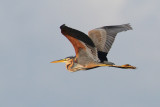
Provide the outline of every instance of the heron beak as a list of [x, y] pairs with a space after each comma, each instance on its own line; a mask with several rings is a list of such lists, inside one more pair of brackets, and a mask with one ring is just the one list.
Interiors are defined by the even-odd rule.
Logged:
[[62, 60], [58, 60], [50, 62], [51, 63], [59, 63], [67, 61], [64, 59], [60, 59]]

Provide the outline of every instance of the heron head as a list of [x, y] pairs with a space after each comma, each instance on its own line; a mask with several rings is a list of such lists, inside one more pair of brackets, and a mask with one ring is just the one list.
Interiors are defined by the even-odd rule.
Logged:
[[66, 69], [70, 71], [70, 72], [74, 72], [80, 70], [81, 70], [81, 66], [77, 66], [77, 63], [75, 61], [75, 57], [73, 56], [69, 56], [71, 57], [66, 57], [66, 58], [59, 60], [53, 61], [50, 63], [57, 63], [64, 62], [66, 66]]

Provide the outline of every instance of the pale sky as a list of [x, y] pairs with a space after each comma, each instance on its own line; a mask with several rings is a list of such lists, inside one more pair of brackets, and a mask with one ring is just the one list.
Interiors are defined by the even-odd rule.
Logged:
[[[2, 0], [0, 3], [0, 69], [0, 107], [159, 107], [160, 105], [160, 50], [160, 37], [159, 33], [160, 23], [160, 16], [159, 12], [160, 8], [160, 0], [78, 0], [80, 1], [72, 0]], [[59, 27], [60, 25], [65, 24], [81, 31], [87, 34], [89, 30], [103, 26], [124, 24], [126, 23], [130, 23], [134, 30], [125, 32], [119, 33], [108, 55], [108, 59], [118, 65], [129, 64], [137, 66], [137, 70], [127, 70], [115, 68], [103, 67], [85, 71], [80, 71], [73, 73], [67, 71], [64, 64], [61, 63], [57, 64], [50, 64], [51, 61], [67, 57], [75, 54], [72, 46], [68, 40], [61, 34]]]

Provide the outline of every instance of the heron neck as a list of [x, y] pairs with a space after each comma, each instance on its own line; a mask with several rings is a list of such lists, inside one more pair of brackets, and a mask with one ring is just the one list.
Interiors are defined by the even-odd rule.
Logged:
[[73, 60], [76, 58], [72, 58], [67, 64], [66, 62], [66, 66], [67, 70], [72, 71], [73, 71], [75, 61]]

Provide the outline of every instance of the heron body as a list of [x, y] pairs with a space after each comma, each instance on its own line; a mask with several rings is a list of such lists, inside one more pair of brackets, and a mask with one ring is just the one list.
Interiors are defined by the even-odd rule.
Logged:
[[132, 29], [130, 25], [128, 24], [119, 25], [111, 26], [106, 26], [94, 29], [90, 31], [89, 32], [87, 36], [85, 33], [69, 27], [64, 24], [60, 26], [61, 32], [72, 44], [75, 50], [76, 55], [71, 57], [67, 57], [67, 58], [61, 60], [53, 61], [50, 63], [55, 63], [62, 62], [66, 63], [66, 67], [69, 71], [73, 72], [81, 70], [87, 70], [103, 66], [115, 67], [120, 68], [129, 69], [133, 69], [137, 68], [128, 64], [120, 66], [116, 65], [113, 63], [108, 61], [107, 57], [106, 57], [114, 41], [117, 34], [118, 33], [124, 31], [130, 30]]

